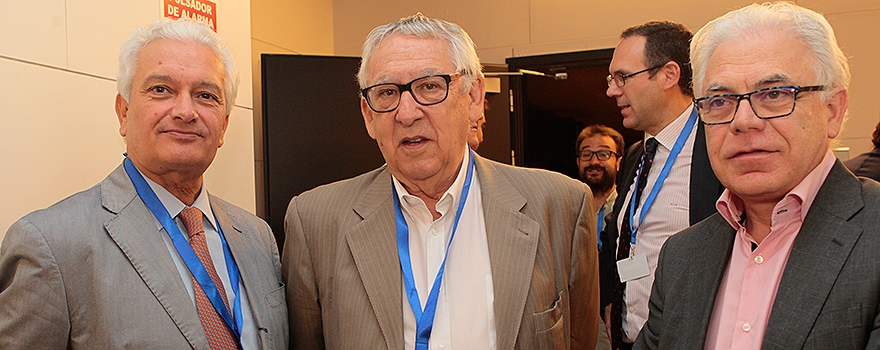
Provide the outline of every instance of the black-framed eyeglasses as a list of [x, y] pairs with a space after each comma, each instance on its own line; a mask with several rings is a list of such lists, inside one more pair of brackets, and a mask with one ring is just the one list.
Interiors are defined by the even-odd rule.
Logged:
[[384, 113], [394, 111], [399, 105], [403, 92], [409, 91], [416, 102], [424, 106], [429, 106], [443, 102], [448, 97], [449, 85], [452, 80], [462, 74], [460, 71], [452, 74], [440, 74], [424, 76], [413, 80], [405, 84], [387, 83], [376, 84], [361, 90], [361, 94], [366, 100], [370, 108], [377, 113]]
[[765, 88], [742, 94], [725, 94], [703, 97], [694, 99], [694, 103], [699, 113], [701, 121], [707, 125], [715, 125], [731, 123], [742, 100], [748, 100], [752, 109], [756, 116], [762, 119], [771, 119], [786, 116], [793, 113], [799, 93], [804, 92], [825, 90], [827, 86], [817, 85], [815, 86], [784, 86]]
[[626, 79], [645, 72], [663, 67], [665, 65], [659, 65], [653, 67], [644, 69], [633, 73], [623, 75], [617, 74], [612, 74], [607, 76], [606, 79], [608, 87], [610, 87], [613, 81], [617, 87], [622, 87], [626, 84]]
[[589, 162], [593, 158], [594, 154], [599, 161], [604, 161], [610, 159], [612, 155], [619, 156], [618, 154], [612, 151], [608, 150], [590, 151], [592, 150], [581, 150], [579, 154], [579, 159], [584, 162]]

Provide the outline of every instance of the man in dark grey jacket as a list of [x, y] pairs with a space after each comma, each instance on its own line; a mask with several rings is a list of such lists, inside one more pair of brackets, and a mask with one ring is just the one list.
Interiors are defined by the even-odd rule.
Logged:
[[718, 213], [670, 238], [662, 249], [651, 296], [649, 318], [634, 347], [640, 349], [876, 349], [880, 344], [878, 305], [880, 293], [880, 184], [853, 176], [830, 152], [830, 141], [839, 134], [848, 103], [849, 71], [845, 56], [836, 43], [832, 28], [821, 14], [789, 3], [753, 4], [727, 14], [707, 24], [694, 37], [691, 46], [696, 106], [705, 125], [708, 154], [714, 171], [726, 189], [717, 203]]

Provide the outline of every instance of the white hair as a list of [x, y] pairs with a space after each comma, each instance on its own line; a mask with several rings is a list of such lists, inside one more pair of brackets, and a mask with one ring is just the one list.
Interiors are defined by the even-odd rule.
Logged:
[[224, 69], [224, 89], [226, 104], [226, 114], [230, 113], [234, 105], [239, 83], [239, 77], [227, 45], [223, 43], [220, 37], [202, 22], [197, 22], [187, 18], [176, 20], [162, 18], [145, 27], [136, 29], [134, 34], [123, 44], [119, 56], [119, 69], [117, 77], [117, 91], [126, 101], [130, 101], [133, 78], [136, 74], [138, 54], [147, 44], [157, 39], [168, 39], [183, 42], [191, 42], [203, 45], [213, 51], [221, 61]]
[[769, 30], [790, 34], [795, 40], [799, 39], [813, 55], [806, 58], [812, 60], [817, 80], [816, 84], [829, 86], [824, 95], [826, 99], [836, 87], [848, 87], [851, 77], [847, 60], [837, 43], [832, 27], [822, 15], [814, 11], [786, 2], [773, 3], [753, 4], [730, 12], [708, 23], [695, 34], [690, 45], [690, 51], [693, 73], [694, 91], [703, 91], [703, 83], [709, 62], [716, 49], [726, 41], [734, 38]]
[[457, 24], [437, 19], [428, 18], [420, 13], [413, 15], [385, 25], [377, 27], [371, 31], [364, 43], [361, 63], [359, 68], [358, 77], [359, 84], [362, 89], [367, 87], [367, 74], [366, 69], [372, 53], [384, 40], [395, 35], [405, 35], [420, 38], [435, 38], [445, 40], [450, 43], [450, 55], [457, 72], [463, 72], [463, 78], [471, 79], [483, 76], [480, 62], [476, 52], [474, 43], [467, 33]]

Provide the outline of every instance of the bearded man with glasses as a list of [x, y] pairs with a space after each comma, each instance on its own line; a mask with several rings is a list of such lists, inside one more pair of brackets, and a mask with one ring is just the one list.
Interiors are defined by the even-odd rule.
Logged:
[[598, 294], [596, 225], [591, 193], [585, 184], [557, 173], [513, 167], [484, 159], [470, 150], [466, 143], [471, 122], [477, 121], [483, 114], [484, 80], [472, 40], [458, 25], [417, 14], [374, 29], [365, 42], [358, 78], [361, 89], [361, 111], [369, 135], [376, 141], [387, 164], [372, 172], [305, 192], [291, 201], [285, 220], [286, 236], [282, 260], [290, 304], [291, 347], [298, 349], [439, 349], [594, 349], [597, 335]]
[[880, 185], [869, 179], [854, 177], [830, 151], [831, 140], [838, 136], [847, 109], [850, 74], [845, 54], [838, 47], [832, 27], [822, 15], [797, 5], [782, 2], [751, 5], [731, 12], [708, 23], [695, 36], [691, 44], [696, 108], [706, 129], [706, 141], [712, 168], [727, 189], [715, 204], [719, 212], [669, 239], [661, 252], [650, 302], [650, 317], [637, 340], [636, 349], [874, 349], [880, 347], [880, 254]]
[[[614, 203], [617, 197], [616, 180], [620, 163], [620, 158], [623, 153], [625, 144], [621, 134], [608, 126], [597, 124], [586, 126], [579, 134], [576, 143], [576, 151], [578, 155], [576, 160], [579, 171], [579, 179], [590, 186], [593, 196], [593, 206], [597, 216], [597, 236], [598, 250], [602, 252], [602, 236], [604, 221], [604, 217], [612, 212]], [[604, 322], [600, 322], [598, 340], [596, 350], [610, 349], [611, 344]]]

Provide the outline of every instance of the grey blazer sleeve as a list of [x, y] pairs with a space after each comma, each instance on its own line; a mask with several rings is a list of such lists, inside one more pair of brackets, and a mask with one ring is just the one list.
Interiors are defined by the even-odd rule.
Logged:
[[596, 216], [592, 206], [592, 195], [588, 189], [584, 194], [572, 240], [572, 254], [570, 284], [571, 306], [571, 349], [594, 349], [598, 336], [597, 330], [600, 298], [599, 293], [599, 285], [597, 247], [596, 241], [592, 233], [596, 231]]
[[66, 349], [70, 326], [68, 312], [62, 277], [53, 253], [39, 229], [27, 220], [21, 219], [10, 227], [0, 248], [0, 349]]

